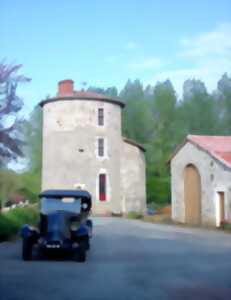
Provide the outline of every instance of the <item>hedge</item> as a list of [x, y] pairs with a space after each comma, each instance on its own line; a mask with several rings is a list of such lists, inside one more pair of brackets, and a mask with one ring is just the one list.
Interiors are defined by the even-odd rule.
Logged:
[[38, 221], [39, 214], [37, 208], [33, 207], [27, 207], [25, 208], [16, 208], [4, 213], [0, 213], [0, 242], [4, 241], [9, 240], [14, 237], [18, 234], [23, 224], [35, 225]]

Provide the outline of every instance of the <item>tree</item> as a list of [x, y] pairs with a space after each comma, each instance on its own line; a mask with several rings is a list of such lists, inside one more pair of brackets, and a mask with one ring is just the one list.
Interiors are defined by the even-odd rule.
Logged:
[[164, 202], [170, 200], [170, 182], [169, 169], [167, 164], [170, 154], [175, 146], [178, 132], [177, 103], [176, 95], [173, 87], [170, 81], [166, 80], [165, 82], [157, 83], [154, 89], [153, 99], [151, 103], [152, 119], [152, 136], [149, 141], [147, 148], [147, 181], [148, 199], [149, 201]]
[[120, 97], [125, 101], [126, 106], [123, 111], [122, 120], [122, 124], [123, 134], [127, 137], [135, 140], [142, 144], [146, 144], [150, 135], [151, 128], [150, 126], [151, 116], [150, 111], [148, 105], [148, 101], [145, 100], [145, 96], [142, 84], [139, 80], [132, 81], [128, 80], [128, 81], [123, 89], [120, 93]]
[[18, 174], [11, 170], [2, 169], [1, 171], [0, 169], [0, 209], [4, 206], [5, 202], [7, 199], [10, 192], [16, 192], [19, 187], [19, 179]]
[[181, 103], [180, 114], [180, 118], [182, 122], [182, 126], [184, 129], [184, 135], [191, 134], [197, 134], [210, 135], [215, 134], [219, 131], [217, 119], [217, 113], [215, 107], [215, 102], [212, 96], [209, 95], [203, 82], [194, 79], [192, 80], [185, 80], [183, 87], [183, 100]]
[[218, 83], [217, 103], [218, 105], [217, 106], [219, 114], [219, 120], [221, 124], [223, 134], [231, 134], [231, 78], [230, 76], [229, 78], [227, 74], [224, 74]]
[[118, 96], [118, 92], [116, 87], [110, 87], [105, 89], [103, 88], [90, 86], [87, 90], [92, 92], [96, 92], [97, 93], [102, 94], [109, 97], [116, 98]]
[[41, 189], [41, 180], [42, 158], [42, 111], [40, 107], [36, 106], [32, 112], [28, 121], [24, 125], [24, 139], [26, 143], [24, 149], [24, 153], [28, 160], [28, 167], [26, 171], [20, 175], [21, 186], [20, 187], [20, 192], [23, 192], [27, 197], [33, 201], [37, 200], [37, 196]]
[[0, 167], [3, 167], [8, 161], [12, 159], [16, 159], [18, 156], [22, 156], [23, 154], [21, 147], [22, 147], [23, 143], [20, 137], [20, 128], [22, 124], [21, 120], [16, 117], [16, 113], [20, 111], [23, 105], [22, 99], [18, 96], [16, 91], [19, 84], [30, 81], [29, 79], [22, 75], [17, 75], [18, 70], [21, 68], [21, 65], [8, 65], [3, 62], [0, 65]]

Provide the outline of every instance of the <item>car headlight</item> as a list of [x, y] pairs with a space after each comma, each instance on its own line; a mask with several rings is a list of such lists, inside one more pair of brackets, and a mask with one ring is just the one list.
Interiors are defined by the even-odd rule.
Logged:
[[74, 231], [78, 230], [79, 226], [80, 225], [76, 222], [73, 222], [70, 227], [72, 231]]
[[88, 204], [87, 203], [83, 203], [82, 206], [83, 210], [86, 210], [88, 208]]

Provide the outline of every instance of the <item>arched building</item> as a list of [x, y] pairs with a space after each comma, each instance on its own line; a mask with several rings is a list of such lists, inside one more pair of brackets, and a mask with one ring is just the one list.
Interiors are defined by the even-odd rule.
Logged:
[[121, 136], [121, 111], [125, 105], [122, 101], [108, 97], [104, 95], [87, 91], [74, 91], [74, 84], [72, 80], [65, 80], [58, 83], [58, 92], [56, 97], [44, 100], [40, 104], [43, 109], [43, 154], [42, 177], [42, 189], [72, 189], [76, 188], [80, 185], [84, 185], [87, 190], [93, 195], [93, 213], [99, 214], [122, 213], [126, 213], [130, 211], [144, 212], [146, 208], [145, 167], [145, 158], [144, 153], [145, 149], [140, 145]]
[[172, 202], [172, 216], [173, 220], [194, 225], [213, 225], [220, 226], [222, 221], [227, 221], [231, 222], [231, 136], [208, 136], [188, 135], [184, 142], [176, 149], [171, 158], [171, 180]]

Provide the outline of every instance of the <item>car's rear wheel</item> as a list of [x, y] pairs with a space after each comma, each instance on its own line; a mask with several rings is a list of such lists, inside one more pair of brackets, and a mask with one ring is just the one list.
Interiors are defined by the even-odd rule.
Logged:
[[33, 245], [31, 241], [27, 238], [25, 238], [23, 239], [22, 248], [22, 256], [23, 260], [27, 261], [32, 259], [32, 251]]

